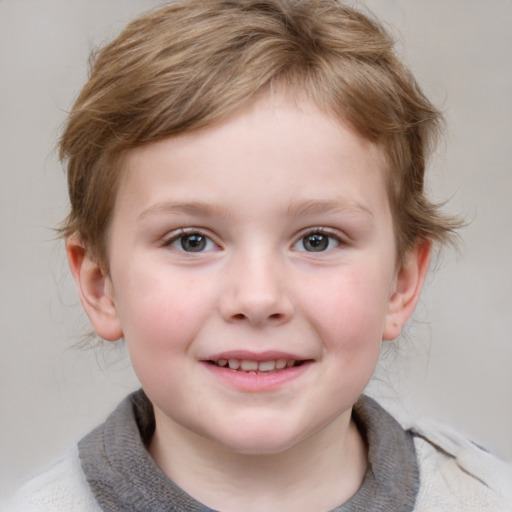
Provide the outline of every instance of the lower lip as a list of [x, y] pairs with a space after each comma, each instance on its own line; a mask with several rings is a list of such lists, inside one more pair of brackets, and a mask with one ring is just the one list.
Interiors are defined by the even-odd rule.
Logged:
[[278, 389], [303, 375], [308, 369], [312, 363], [310, 362], [305, 362], [298, 366], [284, 369], [274, 373], [249, 373], [241, 371], [232, 370], [226, 367], [221, 367], [204, 362], [204, 364], [208, 370], [214, 374], [216, 378], [221, 379], [231, 387], [237, 388], [242, 391], [255, 393], [273, 391]]

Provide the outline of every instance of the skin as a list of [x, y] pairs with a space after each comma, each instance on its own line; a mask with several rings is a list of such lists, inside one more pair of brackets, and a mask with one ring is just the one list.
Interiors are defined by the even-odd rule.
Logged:
[[[312, 105], [280, 95], [260, 99], [219, 125], [132, 150], [126, 158], [108, 237], [108, 273], [104, 272], [76, 235], [67, 241], [68, 256], [84, 307], [98, 335], [110, 341], [124, 336], [134, 369], [155, 409], [156, 429], [149, 451], [162, 470], [194, 497], [214, 508], [229, 510], [327, 510], [347, 501], [360, 487], [367, 467], [366, 447], [351, 418], [352, 408], [374, 372], [382, 341], [395, 339], [416, 306], [428, 264], [430, 244], [420, 242], [397, 269], [392, 217], [384, 182], [384, 160], [378, 148]], [[208, 363], [224, 357], [252, 360], [284, 359], [301, 361], [303, 365], [270, 375], [240, 373]]]

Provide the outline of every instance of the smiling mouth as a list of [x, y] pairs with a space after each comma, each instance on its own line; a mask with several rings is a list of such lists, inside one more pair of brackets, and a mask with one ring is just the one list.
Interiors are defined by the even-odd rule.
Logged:
[[208, 361], [209, 364], [239, 372], [250, 373], [263, 373], [267, 374], [280, 372], [286, 369], [299, 366], [305, 363], [305, 360], [280, 359], [264, 361], [258, 361], [231, 358], [227, 359], [212, 360]]

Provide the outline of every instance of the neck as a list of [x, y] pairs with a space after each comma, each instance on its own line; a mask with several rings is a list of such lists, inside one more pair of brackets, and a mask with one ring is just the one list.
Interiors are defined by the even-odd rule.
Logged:
[[329, 510], [345, 502], [356, 493], [363, 481], [367, 466], [366, 446], [348, 411], [318, 432], [289, 449], [276, 454], [262, 455], [240, 454], [173, 423], [161, 421], [161, 413], [155, 409], [156, 429], [149, 447], [150, 453], [161, 470], [190, 495], [211, 508], [227, 512], [242, 510], [249, 512], [263, 510], [270, 511], [293, 510], [297, 512], [312, 512]]

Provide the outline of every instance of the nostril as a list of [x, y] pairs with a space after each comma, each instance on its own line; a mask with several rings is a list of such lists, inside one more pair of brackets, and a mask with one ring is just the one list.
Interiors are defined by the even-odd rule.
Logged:
[[293, 315], [293, 308], [287, 300], [279, 300], [275, 297], [264, 297], [245, 297], [245, 299], [238, 297], [230, 297], [220, 305], [220, 311], [221, 315], [225, 321], [241, 324], [245, 323], [257, 325], [268, 323], [275, 326], [288, 321]]
[[[261, 321], [269, 321], [273, 323], [275, 322], [279, 322], [286, 316], [281, 313], [274, 313], [269, 315], [263, 320]], [[250, 320], [251, 316], [246, 315], [242, 313], [237, 313], [239, 314], [235, 314], [231, 317], [233, 321], [239, 321]]]

